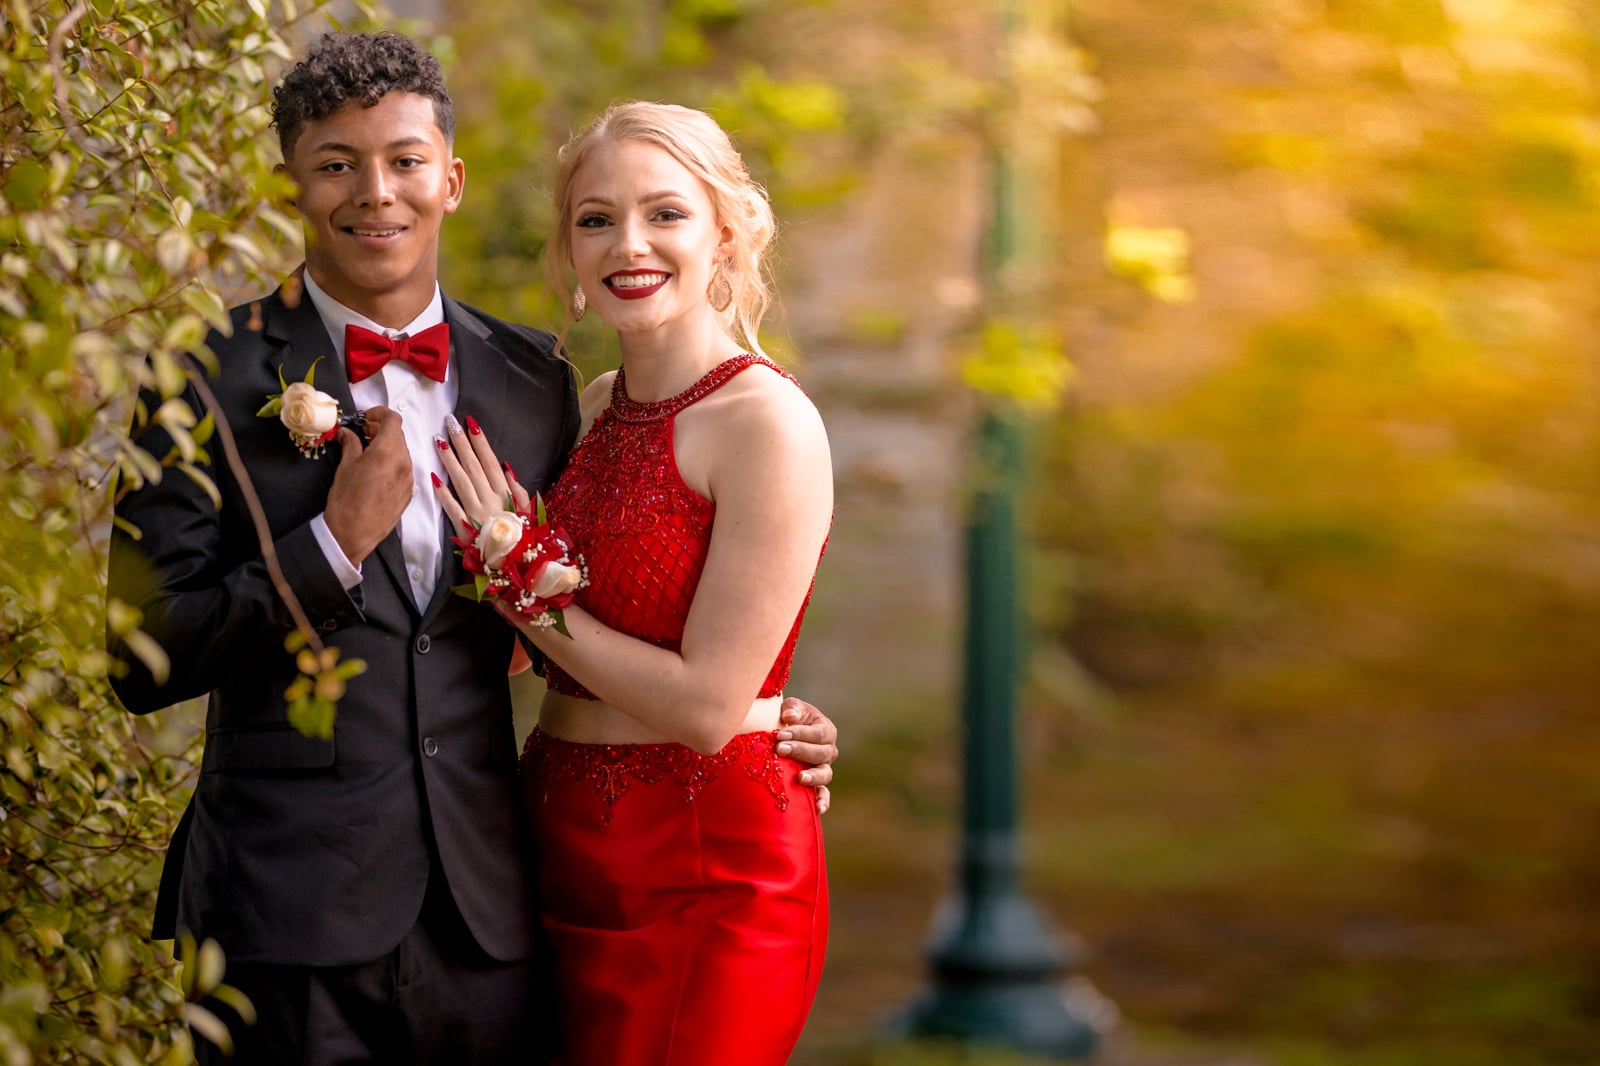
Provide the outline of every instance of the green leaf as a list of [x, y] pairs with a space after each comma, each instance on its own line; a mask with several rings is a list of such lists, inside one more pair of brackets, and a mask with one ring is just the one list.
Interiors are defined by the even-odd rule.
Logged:
[[276, 417], [280, 415], [283, 406], [282, 395], [272, 396], [256, 413], [256, 417]]
[[222, 949], [216, 941], [208, 938], [200, 945], [196, 959], [196, 973], [194, 987], [195, 994], [199, 996], [207, 995], [221, 983], [225, 970], [225, 962]]
[[212, 996], [226, 1004], [234, 1010], [246, 1025], [255, 1025], [257, 1018], [257, 1014], [253, 1004], [247, 995], [241, 990], [230, 985], [222, 984], [212, 990]]
[[193, 283], [183, 291], [182, 297], [183, 303], [199, 314], [210, 327], [224, 333], [231, 332], [231, 321], [226, 308], [219, 294], [208, 287]]
[[36, 160], [24, 158], [11, 166], [4, 188], [4, 199], [20, 211], [35, 211], [42, 208], [49, 181], [49, 173], [45, 166]]
[[334, 675], [342, 680], [348, 680], [366, 672], [367, 666], [364, 660], [357, 659], [342, 660], [335, 668]]
[[293, 699], [288, 706], [287, 715], [290, 724], [305, 736], [320, 739], [332, 739], [336, 706], [328, 700], [312, 696], [303, 696], [298, 699]]
[[558, 633], [569, 639], [572, 639], [572, 635], [566, 625], [563, 612], [559, 610], [552, 610], [550, 613], [553, 619], [552, 628]]
[[182, 1005], [182, 1016], [191, 1029], [208, 1041], [215, 1045], [226, 1054], [231, 1055], [233, 1050], [232, 1037], [226, 1025], [213, 1013], [199, 1004], [187, 1002]]
[[222, 506], [220, 494], [213, 479], [205, 472], [192, 463], [184, 461], [177, 464], [177, 468], [186, 475], [208, 495], [212, 502], [214, 507], [220, 510]]
[[122, 639], [126, 646], [145, 667], [158, 685], [166, 683], [170, 670], [170, 661], [164, 648], [155, 640], [142, 630], [135, 630], [124, 635]]

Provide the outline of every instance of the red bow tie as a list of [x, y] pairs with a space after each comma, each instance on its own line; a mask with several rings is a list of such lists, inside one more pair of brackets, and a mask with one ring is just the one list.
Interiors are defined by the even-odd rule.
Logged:
[[445, 381], [449, 350], [449, 328], [447, 323], [440, 323], [411, 336], [389, 337], [355, 325], [347, 325], [345, 336], [346, 361], [350, 383], [356, 383], [376, 373], [392, 359], [399, 359], [409, 364], [418, 372], [438, 382]]

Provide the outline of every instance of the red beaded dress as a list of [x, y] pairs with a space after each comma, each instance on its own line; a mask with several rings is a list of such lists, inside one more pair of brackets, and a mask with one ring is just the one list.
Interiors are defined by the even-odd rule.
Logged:
[[[820, 977], [827, 936], [827, 887], [821, 833], [812, 789], [797, 782], [800, 765], [777, 754], [772, 732], [741, 734], [715, 755], [705, 757], [678, 743], [607, 745], [567, 742], [535, 730], [524, 751], [522, 768], [539, 860], [540, 913], [551, 951], [563, 1044], [554, 1057], [561, 1066], [780, 1066], [787, 1061], [805, 1023]], [[765, 359], [745, 354], [722, 363], [681, 395], [651, 404], [631, 401], [619, 370], [608, 407], [596, 420], [548, 497], [551, 513], [585, 555], [591, 581], [577, 602], [603, 623], [663, 647], [678, 648], [709, 544], [716, 506], [684, 484], [673, 451], [674, 416], [754, 364], [783, 372]], [[779, 695], [787, 678], [805, 604], [759, 695]], [[552, 661], [545, 678], [553, 691], [594, 699]]]

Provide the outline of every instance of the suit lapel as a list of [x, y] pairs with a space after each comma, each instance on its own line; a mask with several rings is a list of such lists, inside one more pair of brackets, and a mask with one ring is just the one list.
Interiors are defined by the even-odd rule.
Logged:
[[269, 348], [267, 356], [276, 376], [279, 370], [285, 385], [304, 380], [315, 366], [315, 386], [334, 397], [343, 412], [350, 412], [354, 406], [348, 382], [326, 327], [309, 298], [303, 294], [298, 305], [292, 308], [281, 300], [281, 289], [274, 300], [264, 326], [265, 336], [286, 345], [281, 349]]
[[[468, 309], [446, 296], [443, 300], [446, 318], [451, 328], [451, 361], [457, 375], [458, 389], [454, 413], [464, 425], [469, 414], [487, 429], [491, 440], [498, 439], [493, 430], [501, 425], [506, 403], [508, 357], [494, 344], [489, 328]], [[430, 624], [452, 595], [450, 587], [465, 583], [467, 577], [452, 541], [453, 529], [447, 519], [443, 524], [443, 563], [435, 591], [422, 616], [423, 626]]]
[[[292, 308], [281, 300], [281, 289], [271, 303], [264, 327], [265, 336], [283, 343], [283, 348], [274, 350], [269, 346], [268, 358], [275, 376], [280, 368], [285, 384], [303, 380], [315, 368], [314, 386], [337, 399], [341, 412], [348, 413], [356, 409], [346, 374], [325, 325], [309, 297], [302, 292], [298, 305]], [[418, 613], [405, 567], [398, 526], [379, 543], [376, 553], [389, 577], [401, 594], [400, 598], [414, 614]], [[335, 445], [318, 461], [338, 463], [340, 453]]]

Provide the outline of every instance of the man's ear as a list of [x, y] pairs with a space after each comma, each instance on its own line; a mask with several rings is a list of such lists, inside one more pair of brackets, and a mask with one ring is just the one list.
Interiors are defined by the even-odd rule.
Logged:
[[447, 187], [445, 206], [445, 214], [453, 214], [459, 207], [464, 193], [465, 175], [465, 165], [463, 160], [457, 157], [450, 160], [446, 173]]

